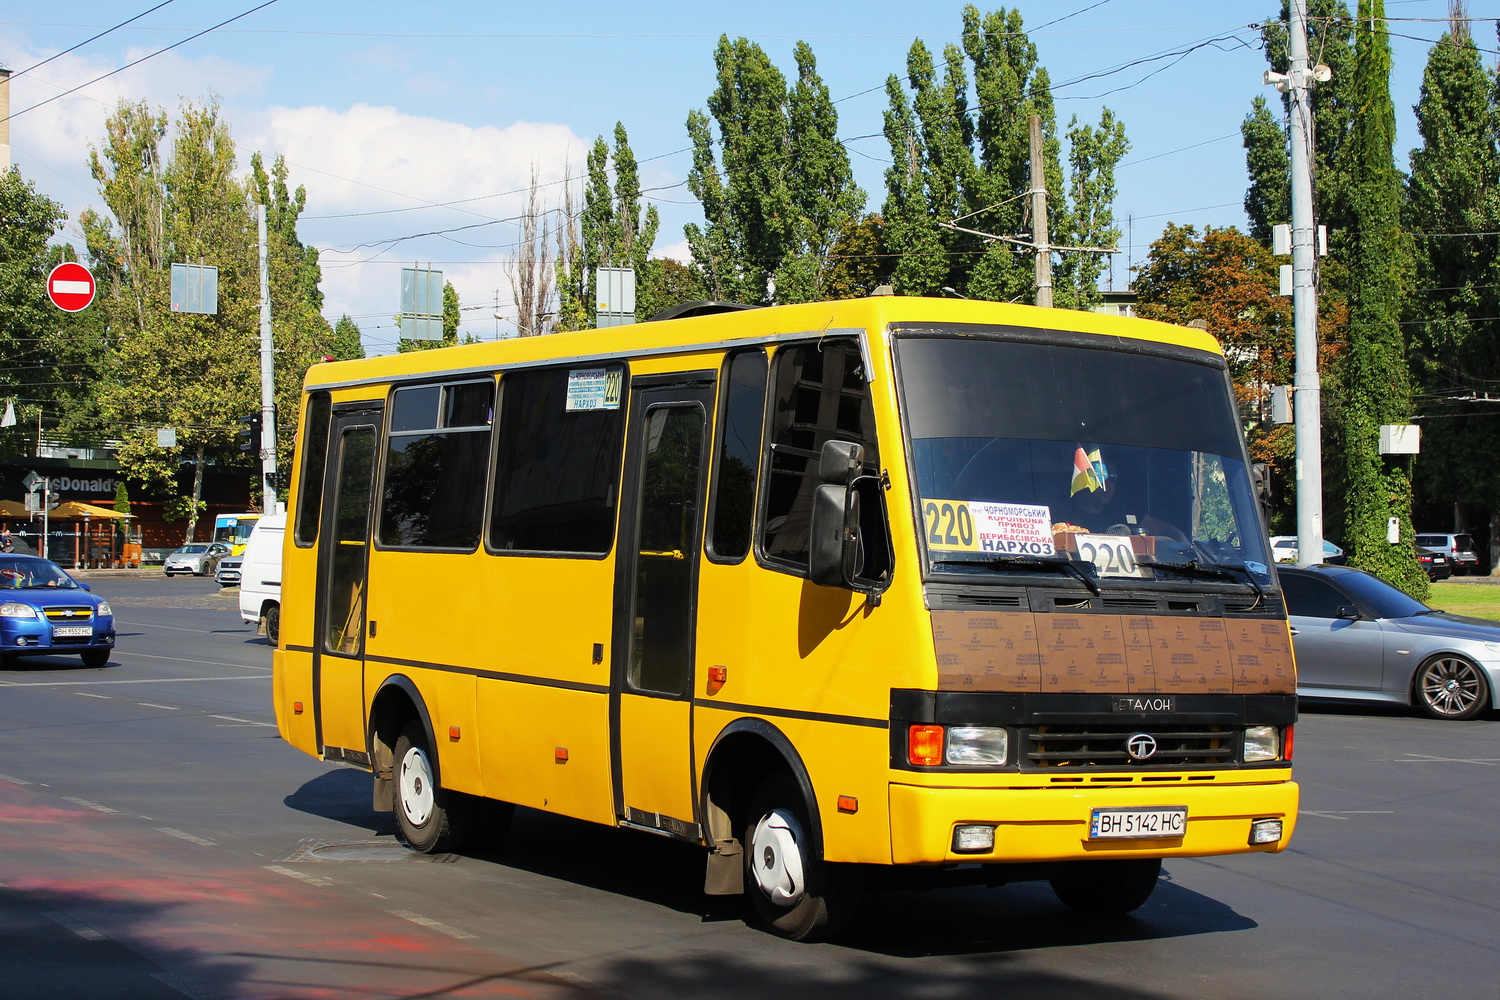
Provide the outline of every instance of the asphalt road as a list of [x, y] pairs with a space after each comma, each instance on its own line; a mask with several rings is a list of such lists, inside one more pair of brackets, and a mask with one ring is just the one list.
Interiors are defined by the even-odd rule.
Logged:
[[395, 846], [392, 818], [369, 811], [369, 775], [315, 761], [279, 741], [270, 709], [270, 648], [234, 614], [234, 594], [202, 579], [90, 578], [115, 607], [122, 637], [109, 667], [91, 671], [70, 658], [35, 658], [0, 674], [0, 998], [219, 1000], [230, 998], [632, 997], [1049, 998], [1260, 1000], [1267, 998], [1500, 998], [1496, 792], [1500, 790], [1500, 718], [1448, 724], [1367, 708], [1305, 710], [1296, 738], [1304, 810], [1291, 848], [1281, 855], [1167, 862], [1157, 893], [1132, 919], [1097, 925], [1074, 919], [1043, 885], [880, 894], [867, 901], [855, 932], [838, 944], [792, 945], [747, 927], [733, 901], [705, 902], [700, 852], [660, 839], [520, 811], [512, 838], [488, 851], [426, 859]]

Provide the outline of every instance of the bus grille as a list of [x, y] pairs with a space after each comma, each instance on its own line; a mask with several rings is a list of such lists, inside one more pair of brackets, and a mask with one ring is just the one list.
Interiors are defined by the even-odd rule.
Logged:
[[[1044, 725], [1025, 734], [1028, 744], [1026, 755], [1028, 766], [1036, 768], [1077, 767], [1120, 767], [1158, 769], [1181, 767], [1221, 765], [1238, 762], [1241, 741], [1239, 729], [1216, 726], [1160, 726], [1154, 727], [1095, 725]], [[1146, 760], [1134, 760], [1125, 748], [1132, 735], [1147, 733], [1156, 741], [1156, 752]]]

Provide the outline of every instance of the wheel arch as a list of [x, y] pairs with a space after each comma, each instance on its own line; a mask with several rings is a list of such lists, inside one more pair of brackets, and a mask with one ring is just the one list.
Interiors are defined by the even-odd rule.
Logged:
[[[426, 734], [428, 747], [436, 747], [430, 713], [416, 684], [404, 674], [394, 674], [384, 680], [371, 703], [367, 727], [367, 745], [374, 777], [373, 805], [376, 810], [386, 812], [394, 810], [394, 786], [392, 774], [395, 760], [395, 746], [402, 730], [412, 720], [420, 721]], [[435, 750], [427, 755], [435, 783], [441, 786], [439, 757]]]
[[1421, 710], [1423, 706], [1420, 687], [1423, 674], [1434, 661], [1445, 659], [1457, 659], [1465, 661], [1474, 669], [1479, 680], [1485, 689], [1485, 696], [1479, 701], [1483, 707], [1480, 711], [1500, 709], [1500, 687], [1491, 671], [1476, 657], [1468, 653], [1453, 649], [1443, 649], [1426, 654], [1421, 658], [1408, 680], [1407, 691], [1408, 704], [1415, 709]]
[[790, 739], [773, 724], [758, 718], [741, 718], [727, 725], [715, 738], [707, 754], [700, 786], [700, 815], [703, 819], [704, 837], [710, 849], [704, 890], [710, 894], [737, 894], [743, 891], [742, 848], [737, 835], [756, 789], [770, 773], [788, 772], [804, 798], [809, 824], [810, 849], [822, 856], [823, 844], [821, 818], [813, 785], [805, 764]]

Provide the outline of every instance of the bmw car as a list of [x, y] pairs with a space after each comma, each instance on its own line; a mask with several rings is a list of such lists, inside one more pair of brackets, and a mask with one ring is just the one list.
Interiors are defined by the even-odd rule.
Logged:
[[105, 667], [115, 646], [116, 634], [111, 606], [50, 560], [24, 555], [0, 555], [0, 667], [9, 666], [16, 657], [32, 655], [80, 655], [86, 667]]
[[1367, 573], [1346, 566], [1277, 567], [1291, 623], [1300, 698], [1375, 701], [1413, 706], [1432, 719], [1469, 720], [1495, 707], [1500, 684], [1500, 622], [1467, 617], [1433, 609]]

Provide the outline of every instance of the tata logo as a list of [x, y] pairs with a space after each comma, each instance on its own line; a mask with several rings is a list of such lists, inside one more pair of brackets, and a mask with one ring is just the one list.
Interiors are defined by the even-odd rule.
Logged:
[[1157, 742], [1154, 737], [1147, 733], [1135, 733], [1128, 737], [1125, 743], [1126, 752], [1133, 760], [1144, 761], [1154, 756], [1158, 750]]

